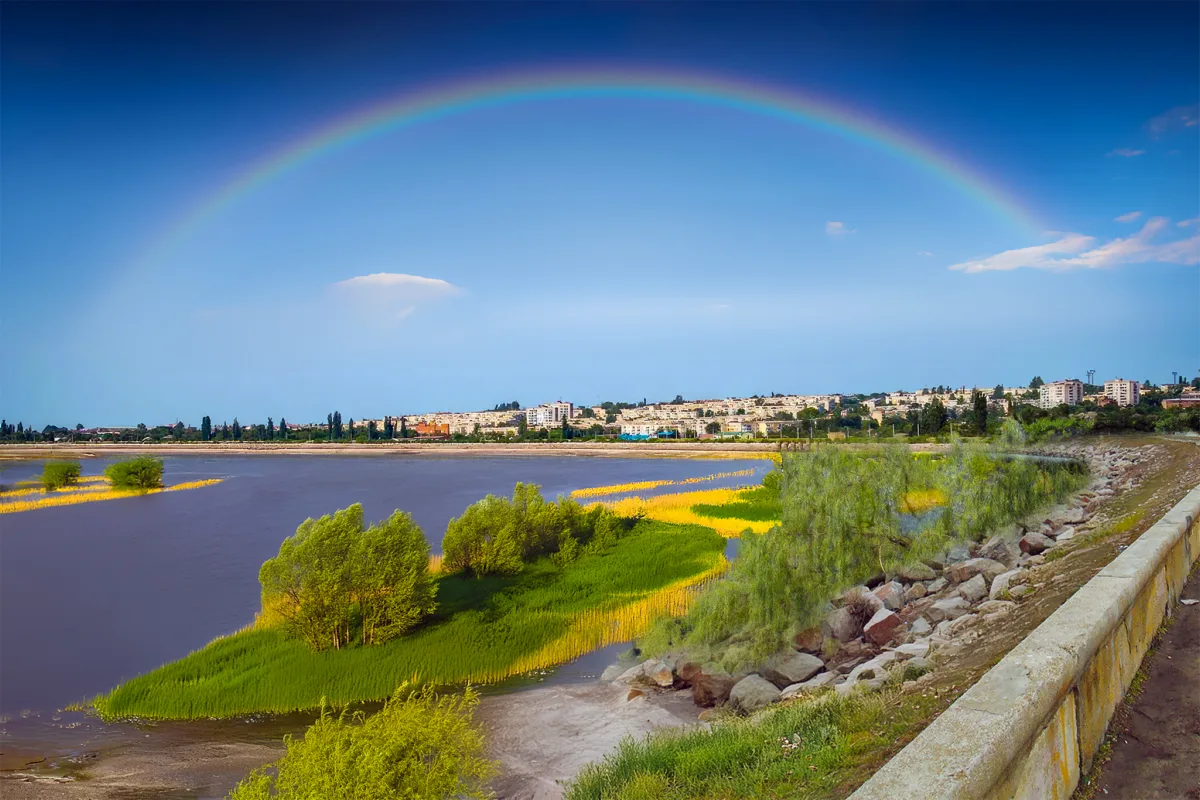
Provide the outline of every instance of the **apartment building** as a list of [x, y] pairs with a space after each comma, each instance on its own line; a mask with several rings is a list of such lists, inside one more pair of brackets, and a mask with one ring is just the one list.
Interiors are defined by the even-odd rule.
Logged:
[[1117, 379], [1105, 381], [1103, 395], [1121, 406], [1129, 406], [1136, 405], [1140, 399], [1140, 384], [1135, 380]]
[[547, 428], [561, 425], [564, 419], [569, 421], [574, 415], [573, 403], [560, 401], [545, 404], [530, 408], [525, 411], [527, 425], [531, 428]]
[[1039, 407], [1046, 409], [1053, 408], [1063, 404], [1070, 405], [1076, 405], [1081, 402], [1083, 395], [1083, 383], [1077, 379], [1069, 379], [1043, 384], [1040, 389]]

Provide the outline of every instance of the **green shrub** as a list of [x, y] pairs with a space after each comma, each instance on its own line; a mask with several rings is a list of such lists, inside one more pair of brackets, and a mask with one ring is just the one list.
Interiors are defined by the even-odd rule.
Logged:
[[163, 460], [146, 456], [142, 456], [115, 463], [106, 468], [105, 473], [114, 488], [139, 489], [150, 489], [162, 487]]
[[81, 465], [77, 462], [47, 462], [44, 467], [42, 481], [43, 486], [46, 491], [51, 491], [75, 483], [81, 475]]
[[397, 511], [384, 522], [364, 528], [362, 505], [357, 505], [300, 525], [295, 535], [284, 540], [276, 557], [264, 562], [259, 572], [264, 607], [282, 615], [287, 634], [305, 641], [314, 649], [338, 648], [350, 643], [356, 616], [361, 628], [362, 644], [381, 643], [405, 633], [434, 611], [437, 585], [428, 570], [430, 549], [422, 531], [407, 513]]
[[462, 695], [438, 696], [428, 689], [405, 697], [406, 687], [402, 685], [380, 711], [370, 716], [323, 713], [299, 741], [290, 736], [285, 739], [287, 753], [271, 766], [254, 771], [229, 794], [230, 800], [307, 800], [311, 798], [490, 798], [485, 783], [495, 770], [495, 765], [485, 757], [483, 732], [472, 720], [479, 697], [469, 688]]

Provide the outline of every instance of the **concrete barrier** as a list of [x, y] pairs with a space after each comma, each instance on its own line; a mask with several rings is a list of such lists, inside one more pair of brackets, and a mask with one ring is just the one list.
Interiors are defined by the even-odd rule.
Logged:
[[1200, 555], [1200, 490], [1198, 486], [1057, 610], [851, 796], [852, 800], [1011, 800], [1068, 800], [1099, 750], [1109, 722], [1131, 682], [1159, 626], [1176, 604], [1192, 565]]

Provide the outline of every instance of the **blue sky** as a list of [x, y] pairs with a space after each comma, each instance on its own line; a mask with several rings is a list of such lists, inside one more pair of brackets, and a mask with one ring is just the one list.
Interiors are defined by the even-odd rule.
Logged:
[[[505, 4], [476, 5], [5, 4], [2, 39], [0, 264], [6, 297], [0, 332], [9, 348], [0, 401], [5, 417], [35, 424], [127, 424], [215, 418], [317, 420], [334, 407], [353, 417], [534, 402], [877, 390], [1080, 376], [1153, 378], [1200, 371], [1200, 125], [1200, 11], [1194, 3], [1078, 4]], [[155, 246], [198, 202], [288, 142], [380, 100], [480, 76], [594, 66], [699, 73], [818, 96], [921, 141], [1012, 196], [1037, 226], [1025, 225], [917, 163], [833, 132], [744, 112], [662, 99], [574, 98], [485, 108], [398, 130], [308, 161], [242, 196], [168, 247]]]

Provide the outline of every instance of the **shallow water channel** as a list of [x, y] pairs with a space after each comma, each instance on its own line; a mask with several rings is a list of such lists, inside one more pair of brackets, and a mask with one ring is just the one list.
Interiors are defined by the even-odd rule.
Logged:
[[[180, 657], [251, 622], [259, 603], [258, 567], [303, 520], [361, 501], [368, 520], [382, 519], [398, 507], [413, 514], [437, 553], [447, 521], [487, 493], [508, 494], [517, 480], [539, 484], [547, 498], [579, 488], [651, 480], [678, 479], [751, 469], [756, 475], [719, 479], [686, 488], [715, 488], [756, 483], [771, 464], [760, 460], [638, 459], [559, 457], [362, 457], [247, 455], [214, 457], [184, 456], [166, 458], [165, 480], [168, 484], [213, 477], [226, 478], [218, 485], [186, 491], [43, 509], [0, 516], [0, 770], [24, 769], [33, 763], [66, 765], [149, 733], [130, 724], [110, 725], [61, 708], [98, 694], [129, 678]], [[308, 721], [299, 718], [258, 721], [175, 723], [153, 727], [155, 737], [273, 741]], [[546, 673], [510, 680], [487, 691], [510, 692], [547, 683], [591, 680], [624, 648], [618, 644]], [[41, 462], [0, 463], [0, 483], [9, 485], [40, 474]], [[101, 474], [106, 460], [84, 460], [84, 475]]]

